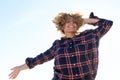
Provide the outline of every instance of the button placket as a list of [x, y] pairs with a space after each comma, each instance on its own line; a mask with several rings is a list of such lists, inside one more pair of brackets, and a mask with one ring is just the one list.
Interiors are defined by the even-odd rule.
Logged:
[[75, 66], [76, 66], [76, 64], [72, 64]]
[[71, 56], [74, 57], [74, 55]]
[[71, 41], [69, 44], [69, 48], [72, 48], [73, 47], [73, 43]]
[[72, 44], [71, 42], [70, 45]]
[[74, 75], [77, 76], [78, 76], [78, 74]]

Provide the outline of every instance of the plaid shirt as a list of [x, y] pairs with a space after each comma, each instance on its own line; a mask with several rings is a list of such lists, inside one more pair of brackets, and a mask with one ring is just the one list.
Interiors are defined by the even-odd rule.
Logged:
[[97, 23], [97, 26], [100, 26], [95, 29], [87, 30], [86, 30], [82, 32], [78, 35], [75, 36], [71, 38], [61, 38], [61, 40], [55, 40], [51, 48], [46, 51], [45, 52], [40, 54], [33, 58], [28, 57], [27, 59], [26, 57], [26, 63], [30, 69], [37, 65], [37, 64], [41, 64], [50, 60], [54, 58], [55, 58], [54, 67], [54, 76], [53, 80], [86, 80], [87, 76], [89, 79], [90, 80], [94, 80], [95, 77], [97, 72], [98, 64], [98, 52], [99, 42], [100, 38], [108, 32], [111, 27], [113, 23], [112, 21], [104, 19], [100, 19]]

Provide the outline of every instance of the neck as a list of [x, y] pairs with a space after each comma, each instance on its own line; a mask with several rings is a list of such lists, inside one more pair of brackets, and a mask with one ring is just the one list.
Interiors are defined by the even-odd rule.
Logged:
[[75, 33], [65, 33], [65, 37], [67, 38], [71, 38], [76, 35], [75, 34]]

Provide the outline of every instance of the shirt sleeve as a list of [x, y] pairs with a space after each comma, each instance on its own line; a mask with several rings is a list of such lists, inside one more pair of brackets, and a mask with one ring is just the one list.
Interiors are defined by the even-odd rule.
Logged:
[[50, 48], [46, 51], [45, 52], [40, 54], [33, 58], [30, 57], [26, 58], [25, 63], [26, 61], [26, 63], [29, 68], [30, 69], [39, 64], [41, 64], [50, 60], [54, 58], [55, 54], [54, 53], [58, 45], [57, 44], [57, 40], [55, 40], [51, 48]]
[[95, 35], [97, 35], [99, 39], [107, 33], [110, 29], [113, 24], [113, 21], [104, 19], [100, 19], [97, 23], [98, 29], [97, 27], [94, 31]]

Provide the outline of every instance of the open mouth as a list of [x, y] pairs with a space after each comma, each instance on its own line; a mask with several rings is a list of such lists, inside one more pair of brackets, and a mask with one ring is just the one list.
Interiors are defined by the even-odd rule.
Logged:
[[69, 29], [75, 29], [75, 27], [73, 26], [68, 26]]

